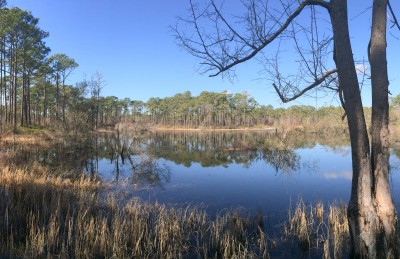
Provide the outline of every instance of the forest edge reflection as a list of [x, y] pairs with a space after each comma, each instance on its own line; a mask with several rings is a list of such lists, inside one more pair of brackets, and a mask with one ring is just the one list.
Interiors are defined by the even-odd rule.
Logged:
[[[162, 187], [171, 180], [171, 169], [162, 161], [167, 161], [189, 168], [194, 164], [198, 164], [203, 168], [220, 166], [227, 168], [233, 164], [240, 165], [247, 169], [254, 163], [263, 161], [274, 169], [276, 174], [290, 174], [299, 170], [318, 171], [317, 161], [303, 161], [296, 150], [301, 149], [311, 149], [319, 145], [333, 153], [340, 153], [347, 156], [349, 143], [347, 134], [316, 134], [297, 132], [282, 134], [271, 131], [222, 131], [210, 132], [176, 131], [147, 131], [140, 129], [134, 131], [123, 130], [112, 132], [100, 132], [77, 138], [73, 135], [67, 136], [62, 140], [44, 148], [37, 146], [22, 145], [12, 147], [19, 155], [12, 159], [16, 165], [36, 162], [54, 169], [66, 169], [73, 174], [79, 175], [83, 171], [94, 179], [106, 182], [119, 183], [121, 168], [130, 167], [131, 174], [129, 180], [136, 190], [145, 187]], [[330, 172], [323, 172], [326, 179], [351, 179], [351, 171]], [[103, 172], [111, 168], [99, 168], [99, 161], [106, 161], [113, 166], [112, 172]], [[391, 150], [394, 156], [399, 157], [400, 149], [396, 145]], [[112, 173], [113, 179], [103, 179], [102, 175]]]
[[21, 146], [17, 148], [20, 155], [14, 163], [23, 163], [35, 161], [48, 166], [67, 168], [71, 171], [80, 172], [82, 169], [93, 177], [99, 177], [99, 160], [105, 160], [114, 165], [115, 181], [119, 181], [120, 166], [129, 163], [136, 183], [143, 181], [155, 184], [161, 184], [170, 180], [170, 169], [165, 167], [159, 160], [171, 161], [177, 165], [182, 165], [189, 168], [196, 162], [203, 167], [215, 167], [220, 166], [227, 167], [231, 164], [238, 164], [247, 169], [252, 163], [262, 160], [275, 169], [276, 173], [290, 173], [299, 169], [302, 165], [300, 156], [296, 153], [296, 149], [312, 148], [318, 145], [328, 148], [333, 152], [349, 152], [344, 148], [348, 146], [348, 137], [344, 134], [340, 136], [331, 134], [309, 134], [294, 132], [287, 134], [281, 134], [270, 131], [233, 131], [211, 132], [173, 131], [164, 131], [146, 132], [140, 129], [134, 131], [118, 130], [113, 133], [100, 133], [89, 135], [84, 138], [76, 138], [72, 135], [66, 136], [64, 140], [44, 149]]

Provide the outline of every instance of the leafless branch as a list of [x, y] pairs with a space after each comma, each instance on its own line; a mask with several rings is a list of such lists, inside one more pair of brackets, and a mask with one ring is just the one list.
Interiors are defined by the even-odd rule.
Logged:
[[400, 26], [395, 14], [390, 3], [390, 1], [388, 1], [388, 5], [390, 13], [391, 13], [393, 18], [392, 17], [391, 22], [394, 24], [390, 27], [392, 27], [396, 26], [400, 31]]
[[259, 46], [254, 48], [252, 47], [254, 50], [248, 55], [242, 58], [238, 59], [223, 67], [220, 67], [218, 72], [214, 74], [210, 75], [210, 77], [214, 77], [225, 71], [226, 71], [239, 64], [249, 60], [259, 53], [259, 52], [276, 39], [290, 24], [302, 11], [306, 6], [311, 5], [318, 5], [322, 6], [326, 8], [329, 8], [329, 3], [328, 3], [324, 1], [315, 0], [317, 1], [309, 0], [304, 0], [299, 6], [287, 19], [279, 29], [268, 38], [263, 40]]
[[[296, 99], [304, 94], [309, 91], [322, 84], [329, 77], [337, 72], [337, 71], [336, 67], [335, 69], [329, 71], [325, 73], [322, 77], [318, 78], [315, 82], [310, 85], [306, 87], [302, 90], [290, 97], [285, 97], [284, 90], [283, 88], [274, 83], [273, 82], [273, 87], [274, 87], [282, 102], [285, 103], [292, 101]], [[290, 85], [285, 85], [284, 87], [286, 88], [291, 87]]]
[[[278, 15], [270, 13], [272, 11], [267, 8], [267, 3], [262, 3], [256, 0], [248, 0], [249, 4], [245, 5], [248, 13], [244, 18], [245, 26], [247, 25], [247, 33], [243, 33], [243, 30], [237, 30], [226, 18], [221, 12], [221, 8], [217, 6], [214, 0], [210, 0], [210, 4], [202, 10], [190, 0], [190, 18], [186, 19], [178, 18], [177, 24], [172, 29], [179, 44], [191, 54], [202, 60], [201, 64], [207, 72], [214, 71], [210, 76], [213, 77], [225, 72], [230, 72], [237, 65], [251, 59], [277, 38], [283, 34], [290, 24], [302, 11], [307, 6], [319, 6], [329, 9], [329, 2], [322, 0], [305, 0], [301, 1], [296, 9], [290, 11], [291, 7], [297, 0], [290, 4], [284, 5], [284, 11]], [[214, 33], [208, 33], [201, 31], [199, 23], [201, 18], [206, 18], [208, 23], [214, 23]], [[178, 22], [183, 22], [194, 27], [194, 34], [190, 35], [184, 34], [178, 27]], [[273, 22], [272, 26], [266, 23]]]

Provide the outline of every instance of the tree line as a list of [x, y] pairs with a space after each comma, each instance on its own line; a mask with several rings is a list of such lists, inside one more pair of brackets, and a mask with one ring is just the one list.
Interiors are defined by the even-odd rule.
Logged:
[[127, 98], [119, 99], [114, 96], [101, 96], [101, 91], [105, 84], [103, 75], [98, 72], [90, 77], [72, 85], [67, 84], [69, 77], [79, 65], [74, 59], [63, 53], [51, 54], [51, 50], [44, 40], [50, 35], [39, 27], [39, 19], [34, 17], [30, 12], [16, 8], [6, 8], [4, 2], [0, 11], [0, 116], [1, 128], [5, 127], [30, 126], [35, 125], [48, 126], [84, 124], [95, 130], [98, 126], [113, 125], [121, 120], [187, 128], [210, 127], [250, 127], [258, 125], [271, 125], [282, 117], [291, 118], [291, 122], [300, 120], [304, 121], [306, 116], [311, 114], [315, 115], [311, 120], [317, 119], [320, 113], [324, 113], [323, 108], [317, 110], [311, 106], [296, 106], [286, 109], [275, 109], [270, 105], [261, 105], [246, 92], [233, 94], [226, 91], [220, 93], [203, 91], [199, 96], [193, 96], [189, 91], [164, 98], [151, 98], [146, 102]]
[[[146, 102], [125, 98], [122, 102], [124, 108], [122, 114], [125, 120], [129, 118], [128, 122], [141, 123], [146, 123], [151, 125], [184, 128], [238, 128], [271, 126], [288, 130], [294, 127], [315, 127], [317, 124], [326, 127], [338, 126], [345, 128], [345, 123], [343, 119], [344, 112], [342, 107], [330, 106], [324, 106], [317, 108], [310, 105], [294, 105], [287, 108], [275, 108], [271, 105], [262, 105], [258, 102], [246, 92], [238, 93], [230, 93], [226, 91], [220, 92], [213, 92], [203, 91], [197, 96], [193, 96], [188, 90], [187, 92], [175, 94], [174, 96], [165, 98], [153, 97]], [[371, 113], [369, 108], [364, 108], [367, 113]]]
[[[286, 109], [280, 108], [275, 109], [270, 105], [261, 105], [246, 92], [239, 93], [202, 91], [198, 96], [194, 96], [188, 91], [164, 98], [153, 97], [146, 102], [127, 98], [119, 99], [114, 96], [101, 96], [101, 91], [105, 84], [103, 75], [99, 72], [73, 85], [66, 84], [68, 79], [73, 71], [78, 67], [78, 63], [66, 54], [58, 53], [50, 55], [51, 51], [44, 41], [50, 35], [39, 27], [39, 19], [34, 17], [29, 11], [25, 11], [18, 8], [6, 8], [3, 3], [0, 12], [0, 122], [1, 130], [4, 126], [11, 127], [39, 125], [44, 126], [62, 126], [82, 124], [87, 125], [92, 129], [102, 126], [111, 126], [121, 121], [134, 122], [141, 122], [153, 125], [187, 128], [197, 128], [201, 127], [216, 128], [229, 128], [263, 126], [278, 126], [285, 128], [308, 125], [340, 123], [344, 112], [341, 107], [322, 107], [318, 109], [312, 106], [304, 105], [295, 105]], [[398, 99], [394, 98], [393, 104], [398, 103]]]
[[0, 124], [1, 130], [5, 127], [11, 127], [15, 129], [19, 126], [41, 125], [46, 126], [65, 126], [78, 121], [95, 128], [101, 125], [114, 124], [127, 108], [125, 102], [113, 96], [105, 97], [100, 96], [104, 83], [102, 74], [97, 72], [91, 78], [82, 80], [74, 85], [68, 85], [67, 81], [72, 72], [79, 66], [74, 59], [63, 53], [51, 54], [51, 49], [46, 44], [45, 40], [50, 34], [39, 27], [39, 19], [33, 16], [30, 12], [16, 8], [7, 8], [4, 0], [0, 4]]

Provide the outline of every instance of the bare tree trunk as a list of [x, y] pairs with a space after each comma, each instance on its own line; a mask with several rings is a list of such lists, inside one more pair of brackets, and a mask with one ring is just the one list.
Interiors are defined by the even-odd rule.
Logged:
[[12, 109], [13, 105], [12, 104], [13, 90], [14, 88], [13, 83], [13, 79], [14, 71], [13, 73], [14, 67], [14, 61], [13, 52], [14, 54], [13, 48], [13, 44], [10, 45], [9, 64], [9, 75], [8, 97], [8, 105], [7, 104], [6, 108], [8, 107], [8, 111], [6, 111], [7, 115], [7, 123], [8, 125], [12, 125]]
[[17, 56], [18, 57], [16, 47], [15, 51], [14, 60], [14, 65], [13, 74], [14, 72], [13, 79], [13, 86], [14, 90], [13, 95], [13, 107], [14, 105], [13, 112], [13, 118], [14, 132], [16, 132], [17, 126], [17, 112], [18, 114], [17, 105], [17, 93], [18, 77], [18, 73], [17, 68], [18, 68], [17, 64], [18, 60]]
[[1, 39], [0, 54], [0, 132], [4, 131], [3, 130], [3, 97], [5, 100], [5, 90], [3, 95], [3, 83], [4, 79], [3, 74], [3, 70], [5, 70], [4, 64], [4, 60], [5, 60], [3, 56], [4, 54], [4, 49], [3, 38]]
[[27, 78], [27, 121], [28, 125], [30, 125], [32, 124], [31, 115], [31, 100], [30, 96], [31, 98], [30, 91], [30, 74], [28, 71]]
[[66, 123], [66, 118], [65, 114], [66, 104], [66, 98], [65, 81], [65, 75], [62, 80], [62, 119], [64, 126]]
[[374, 172], [374, 185], [373, 187], [376, 210], [379, 222], [379, 234], [377, 244], [380, 251], [384, 251], [384, 257], [389, 258], [394, 256], [396, 242], [396, 236], [395, 232], [397, 220], [396, 211], [392, 199], [389, 182], [389, 163], [390, 149], [389, 128], [388, 130], [389, 118], [388, 87], [389, 83], [388, 76], [386, 54], [386, 23], [387, 19], [386, 14], [388, 0], [375, 0], [373, 5], [372, 26], [369, 54], [369, 59], [371, 67], [372, 99], [372, 154], [372, 165]]
[[25, 120], [26, 122], [26, 64], [25, 59], [23, 65], [22, 83], [22, 87], [21, 102], [20, 125], [22, 126], [26, 125]]
[[348, 208], [348, 217], [351, 235], [354, 247], [354, 253], [356, 257], [367, 256], [374, 259], [376, 255], [376, 215], [373, 203], [372, 194], [372, 171], [368, 137], [358, 81], [351, 47], [348, 28], [347, 5], [347, 0], [332, 0], [330, 12], [332, 23], [335, 47], [335, 61], [337, 65], [340, 86], [343, 90], [344, 99], [351, 142], [353, 174], [351, 196]]
[[55, 112], [56, 116], [56, 122], [60, 121], [59, 120], [59, 109], [60, 103], [59, 105], [60, 99], [60, 85], [59, 87], [60, 81], [60, 76], [58, 70], [56, 73], [56, 114]]
[[[190, 20], [182, 19], [177, 20], [193, 26], [197, 33], [187, 38], [176, 28], [176, 35], [184, 49], [193, 55], [202, 60], [202, 64], [206, 64], [206, 71], [215, 71], [211, 76], [216, 76], [229, 70], [237, 65], [246, 62], [254, 57], [264, 48], [279, 37], [302, 11], [307, 6], [320, 6], [326, 8], [329, 12], [332, 26], [334, 43], [334, 60], [337, 67], [329, 73], [337, 73], [339, 84], [337, 90], [342, 104], [346, 112], [352, 151], [352, 166], [353, 172], [351, 196], [348, 209], [348, 218], [354, 249], [354, 256], [373, 258], [395, 257], [400, 258], [394, 246], [398, 241], [395, 231], [397, 218], [391, 195], [389, 181], [389, 165], [390, 145], [388, 125], [389, 121], [388, 92], [388, 80], [386, 54], [386, 10], [389, 0], [373, 0], [373, 16], [369, 58], [371, 65], [372, 91], [372, 140], [370, 145], [365, 119], [358, 80], [353, 57], [348, 27], [347, 0], [332, 0], [328, 1], [312, 0], [298, 1], [299, 5], [292, 13], [284, 11], [287, 16], [286, 21], [282, 22], [278, 19], [276, 24], [278, 28], [274, 33], [269, 34], [273, 29], [259, 40], [250, 37], [250, 44], [247, 35], [243, 36], [229, 24], [219, 11], [214, 1], [210, 1], [211, 10], [201, 10], [190, 0], [192, 16]], [[243, 48], [238, 51], [231, 51], [229, 44], [215, 47], [221, 39], [215, 39], [199, 29], [199, 17], [214, 20], [222, 19], [222, 23], [216, 23], [216, 30], [226, 31], [226, 35], [233, 35], [231, 40], [228, 36], [222, 40], [233, 41]], [[294, 89], [290, 84], [283, 87], [279, 81], [279, 86], [272, 84], [283, 102], [291, 101], [301, 96], [306, 92], [322, 84], [330, 76], [327, 71], [319, 79], [315, 70], [310, 72], [316, 80], [310, 85], [291, 97], [287, 98], [287, 87]], [[198, 124], [208, 126], [210, 122], [215, 122], [215, 117], [210, 117], [211, 112], [206, 106], [198, 110], [196, 115]], [[248, 17], [254, 18], [255, 22], [248, 22], [247, 25], [251, 32], [258, 34], [257, 20], [258, 12], [253, 4], [249, 4]], [[246, 125], [252, 120], [239, 110], [235, 108], [231, 121], [235, 125]], [[163, 118], [152, 112], [153, 120]], [[269, 12], [265, 11], [266, 16], [276, 20]], [[280, 81], [281, 75], [277, 72], [276, 79]], [[307, 65], [310, 61], [303, 58]], [[227, 26], [225, 30], [219, 26]], [[326, 71], [325, 67], [321, 67], [322, 71]]]
[[[4, 80], [3, 84], [4, 84], [4, 119], [4, 123], [7, 124], [8, 122], [8, 101], [7, 96], [8, 98], [8, 93], [7, 88], [10, 89], [7, 87], [6, 72], [6, 63], [4, 60], [3, 76]], [[3, 52], [4, 50], [4, 54], [3, 58], [5, 59], [6, 55], [6, 46], [5, 37], [3, 43], [4, 47]]]

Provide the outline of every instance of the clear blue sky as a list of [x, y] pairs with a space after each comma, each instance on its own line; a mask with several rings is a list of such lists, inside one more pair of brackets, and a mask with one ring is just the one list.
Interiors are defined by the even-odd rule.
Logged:
[[[75, 70], [68, 83], [73, 84], [83, 78], [85, 74], [89, 77], [97, 71], [103, 73], [106, 83], [102, 95], [111, 95], [146, 101], [151, 97], [164, 97], [188, 90], [197, 96], [202, 90], [239, 92], [248, 91], [260, 104], [271, 104], [275, 107], [281, 106], [279, 100], [269, 82], [257, 80], [260, 68], [255, 66], [254, 62], [242, 65], [237, 70], [238, 77], [232, 82], [221, 77], [213, 78], [196, 73], [198, 61], [177, 46], [168, 26], [174, 24], [176, 15], [185, 15], [189, 2], [185, 0], [118, 0], [112, 1], [106, 0], [8, 0], [8, 6], [31, 11], [34, 16], [40, 18], [39, 26], [51, 35], [46, 41], [53, 53], [64, 53], [78, 61], [79, 68]], [[371, 9], [365, 10], [373, 1], [350, 0], [349, 12], [353, 50], [357, 59], [365, 58], [371, 23]], [[391, 83], [390, 90], [395, 95], [399, 93], [400, 70], [400, 41], [389, 36], [389, 53], [388, 58]], [[370, 98], [370, 88], [366, 87], [363, 94], [364, 104], [369, 106]], [[303, 98], [292, 104], [306, 104], [315, 105], [315, 100]], [[330, 104], [330, 99], [319, 100], [318, 106]], [[240, 1], [229, 1], [230, 7], [234, 8]], [[396, 10], [400, 9], [399, 3], [394, 3]]]

